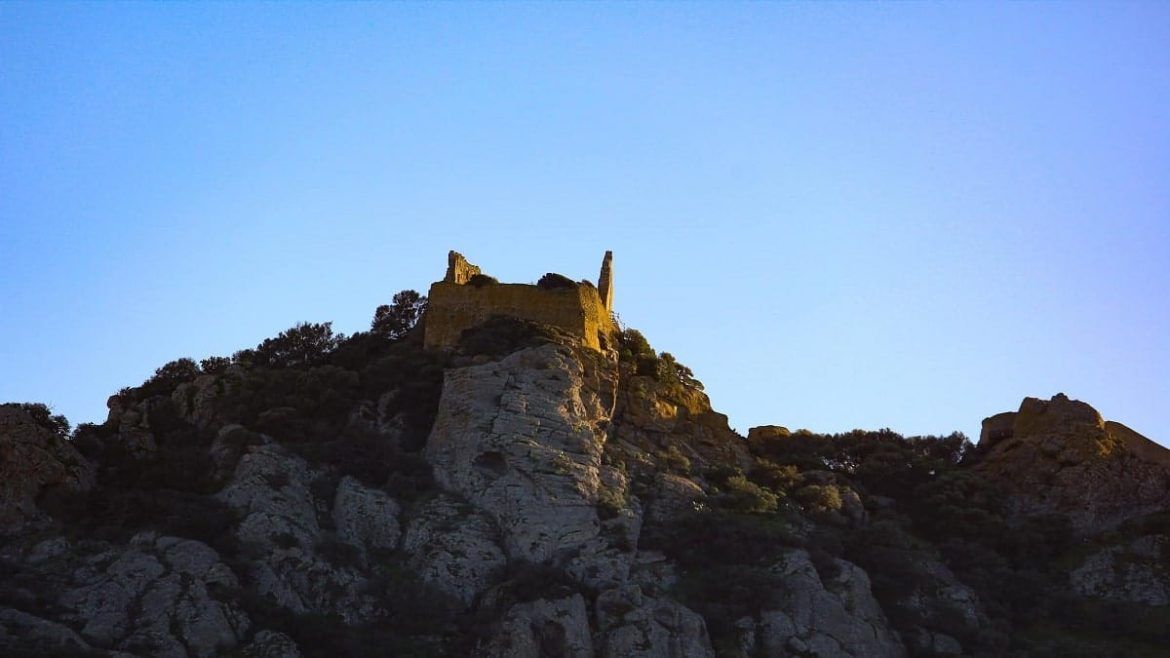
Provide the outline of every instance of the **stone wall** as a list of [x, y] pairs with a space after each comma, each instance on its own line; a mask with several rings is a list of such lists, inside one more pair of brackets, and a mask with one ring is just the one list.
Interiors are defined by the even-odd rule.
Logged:
[[598, 281], [598, 292], [604, 308], [609, 311], [613, 311], [613, 281], [612, 258], [612, 251], [606, 251], [603, 260]]
[[467, 284], [473, 276], [481, 273], [480, 268], [470, 263], [460, 253], [451, 250], [448, 256], [448, 268], [443, 282], [458, 284]]
[[462, 332], [495, 316], [506, 316], [551, 325], [581, 337], [583, 345], [596, 350], [602, 349], [599, 334], [609, 336], [613, 331], [612, 320], [597, 291], [591, 286], [579, 285], [574, 288], [542, 289], [534, 285], [522, 284], [490, 284], [481, 286], [463, 285], [443, 281], [432, 284], [428, 296], [428, 304], [425, 328], [425, 344], [427, 348], [452, 347], [457, 344]]

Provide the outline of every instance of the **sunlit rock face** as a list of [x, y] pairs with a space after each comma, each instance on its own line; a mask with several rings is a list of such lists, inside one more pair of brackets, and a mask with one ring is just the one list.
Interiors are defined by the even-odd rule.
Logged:
[[500, 526], [509, 558], [539, 563], [576, 550], [600, 533], [600, 521], [595, 507], [601, 482], [599, 472], [612, 405], [614, 382], [605, 369], [579, 360], [570, 348], [555, 344], [519, 351], [498, 362], [454, 370], [447, 374], [439, 414], [427, 446], [427, 458], [434, 466], [436, 479], [444, 488], [455, 491], [492, 516]]
[[1055, 513], [1067, 514], [1075, 529], [1082, 533], [1094, 533], [1170, 506], [1170, 451], [1118, 423], [1106, 421], [1089, 405], [1058, 394], [1048, 401], [1026, 397], [1017, 412], [1002, 413], [985, 420], [979, 445], [984, 454], [977, 468], [984, 474], [996, 480], [1011, 496], [1015, 511], [1022, 516]]

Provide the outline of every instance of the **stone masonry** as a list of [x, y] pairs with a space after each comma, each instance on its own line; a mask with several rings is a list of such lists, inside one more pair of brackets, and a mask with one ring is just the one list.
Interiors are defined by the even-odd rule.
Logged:
[[433, 283], [429, 290], [424, 342], [427, 348], [450, 348], [457, 344], [463, 331], [496, 316], [512, 317], [551, 325], [579, 337], [582, 345], [599, 351], [608, 346], [615, 329], [611, 314], [613, 293], [612, 252], [606, 252], [597, 288], [586, 280], [572, 287], [544, 288], [529, 284], [506, 284], [487, 281], [471, 283], [472, 277], [482, 273], [480, 268], [470, 263], [459, 253], [451, 251], [448, 257], [448, 267], [444, 280]]

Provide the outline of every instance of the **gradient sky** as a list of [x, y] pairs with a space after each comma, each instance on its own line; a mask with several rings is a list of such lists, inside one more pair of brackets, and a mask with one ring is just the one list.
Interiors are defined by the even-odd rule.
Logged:
[[105, 397], [178, 356], [228, 355], [301, 321], [331, 321], [344, 333], [365, 329], [375, 307], [403, 288], [423, 290], [442, 274], [452, 247], [503, 281], [534, 281], [547, 270], [594, 279], [604, 249], [615, 251], [616, 305], [622, 319], [692, 368], [739, 431], [767, 422], [824, 431], [888, 427], [907, 434], [964, 432], [975, 439], [982, 417], [1017, 407], [1023, 396], [1071, 395], [1164, 444], [1170, 436], [1170, 3], [624, 4], [25, 4], [0, 2], [0, 400], [44, 401], [76, 422], [105, 419]]

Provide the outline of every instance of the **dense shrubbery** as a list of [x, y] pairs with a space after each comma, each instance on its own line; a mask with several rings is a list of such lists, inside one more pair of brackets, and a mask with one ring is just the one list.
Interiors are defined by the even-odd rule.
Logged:
[[416, 326], [418, 322], [425, 312], [427, 301], [426, 297], [413, 290], [405, 290], [395, 294], [391, 305], [382, 305], [377, 308], [371, 324], [371, 332], [392, 339], [399, 339]]
[[467, 284], [477, 288], [492, 285], [499, 285], [499, 280], [492, 276], [480, 273], [481, 274], [476, 274], [470, 277]]
[[39, 426], [50, 431], [59, 438], [68, 438], [70, 433], [70, 423], [64, 415], [58, 414], [53, 414], [51, 409], [47, 405], [40, 403], [6, 403], [2, 406], [16, 407], [22, 410]]
[[524, 348], [536, 346], [547, 343], [555, 337], [554, 330], [547, 326], [536, 322], [501, 316], [496, 316], [474, 327], [464, 330], [460, 337], [459, 348], [465, 354], [499, 357]]
[[539, 288], [547, 290], [564, 289], [575, 289], [579, 286], [575, 281], [557, 273], [547, 273], [540, 278], [537, 284]]
[[617, 336], [617, 348], [620, 362], [627, 365], [635, 375], [651, 377], [668, 388], [702, 390], [704, 386], [694, 375], [690, 368], [678, 362], [670, 353], [664, 352], [660, 354], [656, 353], [642, 333], [635, 329], [627, 328], [620, 331]]

